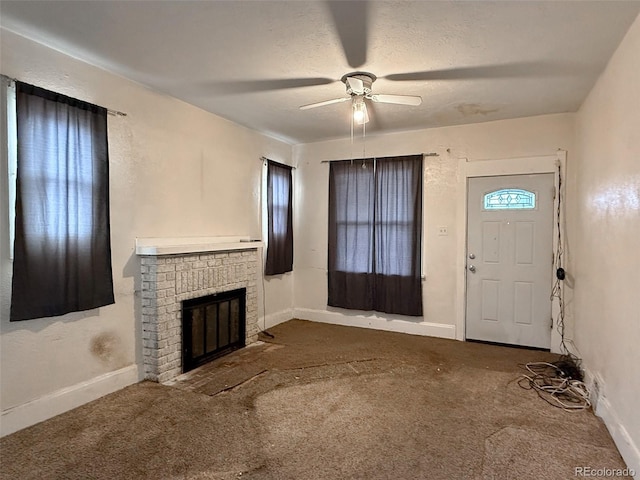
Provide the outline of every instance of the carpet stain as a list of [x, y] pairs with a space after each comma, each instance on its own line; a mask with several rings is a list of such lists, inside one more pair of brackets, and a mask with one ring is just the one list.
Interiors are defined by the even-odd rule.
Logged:
[[211, 396], [215, 396], [220, 394], [229, 392], [241, 388], [251, 382], [269, 372], [265, 369], [252, 376], [233, 385], [226, 387], [221, 390], [214, 393], [207, 393]]

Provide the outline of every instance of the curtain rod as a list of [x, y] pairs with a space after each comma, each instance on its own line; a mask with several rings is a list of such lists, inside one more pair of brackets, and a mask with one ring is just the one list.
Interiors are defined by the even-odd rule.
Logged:
[[286, 164], [282, 162], [275, 161], [267, 158], [263, 156], [259, 157], [260, 161], [265, 162], [267, 162], [268, 161], [279, 164], [292, 169], [297, 169], [297, 167]]
[[[439, 154], [435, 152], [432, 152], [428, 153], [421, 154], [425, 157], [437, 157], [440, 155]], [[328, 163], [345, 161], [349, 161], [349, 159], [343, 160], [345, 159], [341, 160], [323, 160], [319, 163]], [[387, 157], [383, 157], [381, 158], [377, 158], [377, 160], [383, 160]], [[362, 159], [350, 159], [355, 161], [360, 160], [364, 160]]]
[[[108, 114], [113, 116], [117, 116], [126, 117], [127, 115], [128, 114], [117, 110], [106, 108]], [[16, 82], [21, 81], [3, 74], [0, 74], [2, 77], [10, 81]], [[25, 83], [27, 82], [23, 82], [21, 83]], [[86, 103], [90, 103], [92, 102], [88, 102]], [[104, 108], [106, 107], [101, 107]]]

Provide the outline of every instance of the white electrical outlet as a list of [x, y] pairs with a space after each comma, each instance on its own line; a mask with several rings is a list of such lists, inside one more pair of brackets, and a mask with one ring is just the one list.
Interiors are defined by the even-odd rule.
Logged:
[[438, 236], [447, 236], [448, 234], [448, 227], [446, 226], [439, 226], [438, 229]]

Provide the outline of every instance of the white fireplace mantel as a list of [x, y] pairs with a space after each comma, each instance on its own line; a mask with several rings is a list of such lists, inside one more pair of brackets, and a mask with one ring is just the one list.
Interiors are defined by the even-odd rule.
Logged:
[[150, 256], [174, 255], [181, 254], [214, 252], [253, 249], [262, 248], [264, 245], [262, 241], [252, 239], [248, 236], [210, 236], [208, 237], [158, 237], [136, 238], [135, 243], [137, 255]]

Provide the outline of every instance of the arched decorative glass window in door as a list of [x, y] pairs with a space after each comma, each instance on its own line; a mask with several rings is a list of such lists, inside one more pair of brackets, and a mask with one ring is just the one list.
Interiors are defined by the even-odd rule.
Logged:
[[512, 188], [513, 189], [502, 189], [485, 194], [483, 201], [485, 210], [501, 210], [524, 209], [535, 209], [536, 203], [536, 193], [525, 190]]

